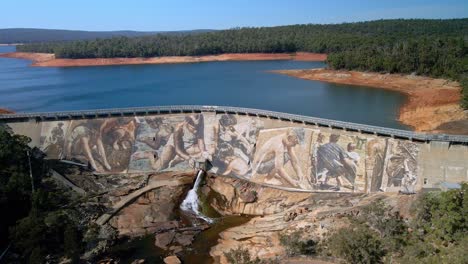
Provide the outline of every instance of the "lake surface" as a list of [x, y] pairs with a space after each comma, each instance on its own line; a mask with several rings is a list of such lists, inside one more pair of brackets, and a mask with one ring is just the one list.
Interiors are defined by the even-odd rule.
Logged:
[[[341, 85], [300, 79], [267, 72], [271, 70], [290, 69], [304, 69], [324, 67], [325, 63], [317, 62], [285, 61], [218, 62], [184, 64], [144, 65], [91, 67], [55, 68], [29, 67], [31, 61], [16, 59], [0, 58], [0, 108], [4, 107], [19, 112], [79, 110], [126, 107], [170, 105], [212, 105], [246, 107], [291, 113], [365, 124], [396, 128], [406, 128], [396, 120], [399, 107], [406, 100], [403, 95], [389, 91], [357, 86]], [[0, 47], [0, 52], [13, 52], [15, 47]]]

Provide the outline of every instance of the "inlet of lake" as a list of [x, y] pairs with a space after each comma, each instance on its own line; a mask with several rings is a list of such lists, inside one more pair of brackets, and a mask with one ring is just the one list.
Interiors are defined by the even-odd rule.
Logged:
[[[276, 111], [371, 125], [404, 129], [408, 129], [396, 120], [399, 108], [405, 101], [405, 96], [395, 92], [359, 86], [341, 85], [322, 82], [305, 80], [269, 72], [273, 70], [317, 68], [327, 66], [321, 62], [287, 61], [272, 61], [212, 62], [180, 64], [112, 66], [58, 68], [30, 67], [31, 62], [27, 60], [0, 58], [0, 108], [6, 108], [17, 112], [56, 111], [170, 105], [210, 105], [244, 107]], [[13, 52], [16, 47], [2, 46], [0, 52]]]

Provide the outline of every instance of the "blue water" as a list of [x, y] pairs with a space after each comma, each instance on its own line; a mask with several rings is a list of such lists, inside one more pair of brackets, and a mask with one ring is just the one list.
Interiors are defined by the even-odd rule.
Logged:
[[[404, 101], [404, 96], [394, 92], [357, 86], [341, 85], [305, 80], [268, 72], [269, 70], [290, 69], [302, 69], [323, 67], [325, 63], [315, 62], [287, 61], [223, 62], [212, 62], [188, 64], [146, 65], [93, 67], [51, 68], [28, 67], [31, 61], [16, 59], [0, 58], [0, 108], [4, 107], [20, 112], [76, 110], [123, 107], [191, 104], [196, 105], [220, 105], [256, 108], [373, 125], [397, 128], [405, 128], [396, 119], [399, 107]], [[14, 47], [0, 47], [0, 52], [14, 52]]]

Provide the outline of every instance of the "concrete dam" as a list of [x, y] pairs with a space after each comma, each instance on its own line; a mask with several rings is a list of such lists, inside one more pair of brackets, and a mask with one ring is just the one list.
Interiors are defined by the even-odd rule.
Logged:
[[332, 192], [355, 193], [388, 192], [415, 192], [424, 188], [438, 188], [443, 182], [456, 183], [468, 181], [468, 136], [426, 134], [282, 113], [244, 108], [205, 106], [168, 106], [162, 107], [115, 109], [50, 113], [27, 113], [0, 116], [0, 124], [10, 127], [14, 133], [31, 137], [30, 146], [40, 148], [48, 159], [68, 160], [86, 164], [98, 175], [165, 172], [170, 171], [192, 171], [200, 162], [209, 161], [212, 166], [209, 172], [215, 175], [238, 178], [261, 184], [303, 192]]

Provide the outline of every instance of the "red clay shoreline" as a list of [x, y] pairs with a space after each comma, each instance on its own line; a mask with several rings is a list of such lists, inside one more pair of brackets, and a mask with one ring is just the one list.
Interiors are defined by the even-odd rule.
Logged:
[[188, 63], [192, 63], [218, 61], [250, 61], [273, 60], [286, 60], [309, 61], [326, 61], [328, 54], [308, 53], [304, 52], [292, 53], [233, 53], [216, 55], [194, 56], [173, 56], [142, 58], [101, 58], [79, 59], [59, 59], [55, 58], [54, 54], [42, 53], [13, 52], [9, 53], [0, 54], [0, 57], [9, 58], [26, 59], [34, 62], [30, 66], [39, 67], [73, 67], [96, 66], [123, 65], [157, 64]]
[[385, 74], [351, 71], [341, 71], [326, 69], [321, 69], [299, 70], [281, 70], [273, 72], [308, 80], [314, 80], [340, 84], [367, 86], [371, 88], [384, 89], [400, 93], [406, 96], [406, 102], [400, 107], [398, 119], [402, 123], [411, 127], [416, 131], [422, 132], [445, 133], [451, 133], [451, 131], [442, 130], [438, 127], [448, 123], [458, 122], [460, 127], [456, 132], [462, 134], [468, 134], [468, 128], [464, 125], [464, 120], [468, 120], [468, 114], [464, 112], [459, 103], [461, 96], [459, 83], [443, 79], [437, 79], [428, 77], [397, 74]]
[[10, 110], [2, 108], [0, 108], [0, 115], [5, 114], [14, 114], [14, 112]]

